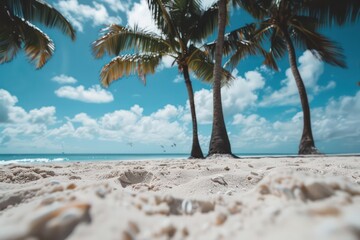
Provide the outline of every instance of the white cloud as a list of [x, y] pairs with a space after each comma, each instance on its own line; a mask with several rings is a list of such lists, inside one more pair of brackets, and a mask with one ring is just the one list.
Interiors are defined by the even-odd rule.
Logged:
[[102, 2], [106, 3], [112, 11], [116, 12], [123, 11], [121, 12], [126, 12], [128, 9], [130, 3], [128, 2], [116, 0], [99, 0]]
[[[335, 81], [330, 81], [326, 86], [322, 86], [318, 84], [320, 77], [324, 71], [324, 63], [317, 59], [311, 52], [312, 51], [306, 50], [299, 58], [299, 64], [298, 68], [301, 76], [306, 87], [307, 93], [310, 99], [312, 99], [314, 95], [318, 94], [323, 91], [333, 89], [336, 85]], [[285, 71], [286, 78], [280, 82], [282, 87], [278, 90], [272, 91], [268, 95], [264, 96], [260, 106], [275, 106], [296, 105], [300, 103], [297, 87], [292, 72], [290, 68]]]
[[138, 3], [134, 3], [133, 7], [127, 13], [127, 18], [128, 24], [131, 28], [132, 27], [136, 25], [142, 29], [145, 29], [154, 33], [160, 34], [160, 30], [157, 27], [153, 19], [149, 10], [148, 4], [146, 0], [140, 0], [140, 2]]
[[77, 82], [77, 80], [73, 77], [62, 74], [61, 75], [55, 76], [51, 79], [51, 80], [60, 84], [73, 84]]
[[0, 89], [0, 128], [1, 136], [0, 142], [8, 145], [14, 142], [25, 142], [29, 140], [20, 140], [20, 138], [25, 136], [29, 137], [34, 138], [33, 142], [29, 141], [28, 146], [40, 139], [44, 135], [47, 133], [48, 127], [56, 123], [56, 110], [53, 106], [37, 108], [31, 110], [27, 112], [22, 108], [16, 105], [18, 101], [17, 97], [12, 95], [7, 91], [3, 89]]
[[[221, 90], [222, 98], [223, 110], [225, 115], [230, 115], [242, 111], [247, 108], [254, 106], [258, 99], [258, 95], [257, 92], [264, 87], [265, 83], [264, 77], [260, 73], [256, 71], [249, 71], [245, 73], [245, 77], [239, 76], [236, 69], [233, 73], [236, 79], [228, 86], [224, 86]], [[212, 90], [202, 89], [195, 92], [194, 95], [198, 121], [201, 124], [210, 124], [212, 121], [212, 109], [213, 101]], [[190, 120], [190, 113], [184, 116], [184, 120]], [[189, 109], [189, 104], [187, 100], [187, 109]]]
[[[360, 90], [353, 96], [343, 96], [338, 99], [331, 99], [326, 106], [312, 109], [312, 127], [316, 145], [320, 151], [329, 152], [339, 151], [337, 149], [344, 149], [344, 151], [352, 151], [356, 152], [360, 151], [360, 125], [357, 123], [360, 118]], [[239, 114], [234, 115], [232, 125], [236, 127], [236, 134], [231, 136], [232, 143], [234, 148], [243, 149], [247, 149], [244, 151], [257, 151], [260, 149], [264, 151], [269, 150], [279, 149], [279, 152], [297, 152], [297, 148], [300, 140], [302, 128], [303, 127], [302, 112], [296, 112], [289, 120], [277, 120], [271, 121], [261, 116], [254, 114], [247, 115]]]
[[89, 88], [90, 89], [86, 89], [81, 85], [77, 87], [68, 86], [64, 86], [56, 90], [55, 93], [58, 97], [71, 99], [74, 100], [90, 103], [105, 103], [112, 102], [114, 99], [112, 93], [103, 89], [98, 85], [95, 85]]
[[[105, 6], [95, 1], [92, 2], [92, 5], [88, 5], [79, 3], [78, 0], [59, 0], [55, 5], [60, 12], [69, 19], [69, 20], [74, 26], [78, 31], [83, 32], [83, 25], [87, 22], [91, 22], [93, 26], [99, 26], [114, 23], [118, 24], [121, 23], [121, 18], [113, 16], [110, 16]], [[116, 9], [121, 8], [120, 5], [110, 5]], [[108, 0], [103, 0], [109, 3], [115, 3], [114, 1]]]
[[184, 81], [184, 80], [183, 76], [179, 75], [177, 75], [175, 79], [172, 81], [175, 83], [180, 83]]

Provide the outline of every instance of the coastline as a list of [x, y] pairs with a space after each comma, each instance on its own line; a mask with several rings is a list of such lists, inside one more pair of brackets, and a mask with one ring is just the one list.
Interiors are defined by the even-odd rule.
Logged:
[[120, 161], [91, 161], [75, 162], [71, 161], [44, 163], [11, 164], [1, 165], [0, 176], [0, 239], [25, 239], [31, 237], [47, 239], [233, 239], [358, 239], [360, 208], [360, 156], [287, 156], [265, 157], [253, 156], [237, 159], [218, 158], [201, 160], [187, 159], [132, 160]]

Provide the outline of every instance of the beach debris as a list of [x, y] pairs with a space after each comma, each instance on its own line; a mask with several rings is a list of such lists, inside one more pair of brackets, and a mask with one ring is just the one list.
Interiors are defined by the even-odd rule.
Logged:
[[330, 187], [323, 183], [319, 182], [314, 182], [304, 186], [304, 191], [307, 198], [314, 201], [322, 199], [327, 198], [333, 195], [333, 191]]
[[220, 175], [217, 176], [210, 179], [212, 180], [212, 181], [216, 183], [218, 183], [225, 186], [228, 185], [226, 181], [224, 180], [224, 176]]
[[71, 183], [65, 188], [68, 190], [73, 190], [77, 187], [76, 184], [72, 183]]
[[73, 175], [69, 177], [69, 180], [80, 180], [81, 178], [81, 177]]
[[238, 201], [237, 201], [233, 202], [233, 203], [229, 205], [227, 209], [230, 214], [235, 214], [240, 213], [243, 205], [242, 202]]
[[177, 231], [177, 229], [171, 222], [167, 221], [166, 221], [161, 225], [160, 229], [153, 234], [153, 237], [160, 238], [163, 236], [170, 238], [174, 237]]
[[137, 236], [140, 232], [140, 230], [138, 226], [135, 222], [131, 221], [129, 221], [128, 224], [128, 229], [127, 229], [122, 232], [122, 240], [133, 240], [137, 239]]
[[79, 223], [84, 222], [90, 222], [91, 220], [89, 212], [90, 208], [90, 204], [82, 202], [73, 202], [62, 204], [56, 202], [50, 205], [46, 205], [39, 208], [26, 220], [27, 224], [20, 224], [25, 227], [9, 228], [5, 226], [1, 226], [4, 231], [0, 235], [0, 239], [40, 239], [63, 240], [67, 238]]
[[227, 219], [227, 215], [224, 213], [221, 212], [217, 214], [215, 220], [215, 225], [219, 226], [224, 224], [224, 223]]
[[192, 214], [194, 209], [193, 210], [193, 205], [191, 201], [192, 200], [188, 200], [186, 199], [182, 201], [181, 207], [181, 211], [186, 214]]
[[142, 206], [142, 210], [148, 215], [156, 215], [154, 214], [169, 215], [170, 213], [170, 209], [169, 205], [164, 202], [158, 205], [154, 205], [146, 204]]
[[140, 195], [133, 203], [136, 208], [145, 212], [145, 214], [150, 215], [160, 214], [163, 215], [191, 215], [197, 212], [203, 213], [207, 213], [214, 210], [215, 206], [214, 202], [187, 199], [175, 198], [169, 195], [159, 196], [155, 195], [154, 197], [150, 199], [142, 200]]

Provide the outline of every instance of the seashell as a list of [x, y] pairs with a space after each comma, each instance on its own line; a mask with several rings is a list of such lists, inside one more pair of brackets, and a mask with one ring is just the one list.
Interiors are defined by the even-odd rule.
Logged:
[[181, 211], [186, 214], [192, 214], [194, 209], [191, 200], [183, 200], [181, 204]]

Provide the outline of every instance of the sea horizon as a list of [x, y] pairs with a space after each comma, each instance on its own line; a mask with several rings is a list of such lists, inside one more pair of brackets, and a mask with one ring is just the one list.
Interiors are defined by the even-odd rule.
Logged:
[[[40, 163], [63, 162], [86, 161], [116, 161], [139, 160], [146, 160], [169, 159], [182, 159], [187, 158], [191, 155], [187, 153], [20, 153], [22, 154], [14, 153], [8, 153], [4, 154], [0, 154], [0, 164], [21, 163]], [[266, 157], [297, 156], [297, 153], [234, 153], [234, 155], [241, 157]], [[326, 153], [326, 155], [359, 155], [359, 153]]]

